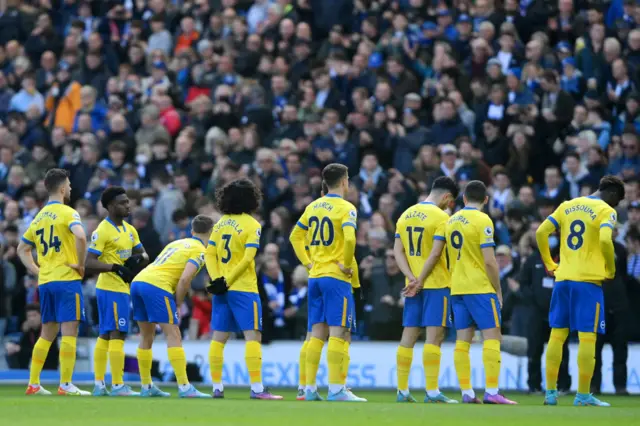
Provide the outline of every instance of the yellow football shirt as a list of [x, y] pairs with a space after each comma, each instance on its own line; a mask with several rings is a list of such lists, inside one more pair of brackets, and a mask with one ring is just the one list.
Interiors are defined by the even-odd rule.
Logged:
[[578, 198], [562, 203], [548, 219], [560, 230], [560, 260], [558, 268], [555, 272], [556, 281], [568, 280], [594, 283], [600, 285], [607, 275], [604, 256], [600, 247], [600, 240], [599, 235], [601, 227], [615, 227], [617, 219], [615, 210], [599, 198], [590, 196]]
[[[352, 267], [353, 273], [351, 279], [351, 285], [353, 289], [356, 289], [361, 287], [360, 281], [359, 278], [359, 271], [358, 266], [354, 261], [353, 269]], [[309, 252], [309, 247], [307, 246], [304, 248]], [[311, 257], [309, 253], [308, 252], [310, 258], [311, 260]]]
[[309, 253], [313, 262], [313, 266], [310, 272], [310, 278], [327, 277], [332, 277], [342, 281], [351, 282], [350, 278], [341, 271], [337, 263], [344, 263], [344, 239], [343, 228], [349, 226], [357, 228], [357, 212], [354, 205], [335, 194], [328, 194], [313, 202], [306, 208], [296, 226], [307, 232], [307, 239], [309, 247]]
[[[223, 215], [213, 228], [210, 238], [208, 252], [213, 255], [206, 257], [209, 262], [217, 260], [217, 266], [220, 276], [229, 276], [232, 270], [242, 261], [247, 248], [259, 249], [260, 245], [261, 227], [260, 223], [250, 215], [246, 214], [239, 215]], [[252, 260], [249, 265], [231, 285], [228, 291], [239, 291], [253, 293], [258, 293], [257, 279], [255, 267], [255, 260]], [[212, 266], [209, 270], [216, 270], [216, 266]]]
[[183, 273], [187, 263], [192, 263], [197, 267], [198, 273], [206, 263], [204, 259], [206, 246], [204, 242], [197, 238], [185, 238], [169, 243], [158, 256], [155, 261], [144, 268], [134, 279], [134, 281], [141, 281], [155, 286], [171, 293], [175, 293], [179, 280]]
[[73, 226], [82, 226], [79, 215], [73, 208], [58, 202], [49, 202], [38, 213], [22, 237], [23, 241], [35, 248], [37, 255], [36, 261], [40, 268], [38, 279], [39, 286], [50, 282], [82, 280], [82, 278], [77, 271], [65, 265], [78, 263], [78, 259], [75, 241], [75, 237], [71, 231]]
[[[411, 270], [415, 277], [419, 276], [432, 250], [434, 240], [440, 240], [445, 241], [445, 228], [449, 215], [432, 202], [421, 202], [404, 211], [396, 225], [396, 231], [395, 238], [400, 238]], [[423, 288], [432, 289], [449, 288], [451, 279], [446, 262], [444, 252], [430, 274], [423, 283]]]
[[[112, 264], [123, 265], [132, 255], [133, 250], [142, 247], [137, 231], [133, 226], [124, 221], [121, 227], [119, 227], [107, 217], [98, 226], [91, 236], [91, 242], [88, 251], [97, 255], [100, 261], [107, 264]], [[96, 287], [98, 289], [125, 293], [129, 294], [130, 290], [129, 284], [124, 282], [118, 275], [112, 272], [104, 272], [99, 275]]]
[[466, 207], [449, 218], [446, 227], [446, 234], [447, 250], [451, 274], [451, 294], [455, 295], [496, 293], [486, 272], [482, 248], [494, 247], [494, 230], [492, 222], [488, 215], [474, 208]]

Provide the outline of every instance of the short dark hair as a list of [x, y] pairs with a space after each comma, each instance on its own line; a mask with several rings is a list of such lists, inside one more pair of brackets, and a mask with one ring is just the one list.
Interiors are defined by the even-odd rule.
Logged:
[[69, 174], [67, 170], [57, 168], [53, 168], [48, 171], [45, 175], [44, 181], [45, 187], [50, 194], [54, 192], [59, 189], [62, 184], [64, 184], [69, 177]]
[[213, 228], [214, 222], [212, 218], [206, 215], [201, 215], [196, 216], [192, 221], [191, 225], [192, 227], [192, 233], [199, 234], [209, 234]]
[[126, 192], [124, 188], [120, 186], [113, 186], [106, 188], [102, 194], [101, 199], [101, 203], [104, 208], [108, 209], [110, 203], [117, 197], [121, 195], [126, 194]]
[[565, 160], [571, 157], [575, 159], [579, 162], [580, 162], [580, 157], [578, 153], [576, 152], [570, 152], [565, 155]]
[[329, 188], [333, 188], [337, 186], [343, 178], [348, 177], [348, 168], [344, 165], [336, 163], [333, 163], [328, 165], [323, 169], [322, 174], [323, 181], [325, 181]]
[[432, 187], [432, 191], [436, 191], [447, 192], [451, 194], [454, 199], [458, 197], [459, 190], [455, 182], [452, 178], [445, 176], [440, 176], [434, 180]]
[[469, 202], [473, 202], [480, 203], [484, 202], [487, 195], [487, 189], [484, 183], [477, 180], [472, 181], [468, 182], [465, 188], [464, 194], [466, 198]]
[[174, 211], [172, 215], [172, 220], [175, 224], [176, 223], [181, 220], [187, 219], [189, 217], [187, 212], [185, 209], [179, 208]]
[[262, 197], [260, 190], [255, 185], [252, 181], [246, 178], [242, 178], [231, 182], [218, 189], [215, 196], [217, 209], [224, 214], [236, 214], [251, 213], [255, 211], [259, 208]]
[[598, 189], [600, 192], [609, 194], [614, 195], [620, 200], [624, 199], [625, 195], [625, 190], [623, 181], [619, 178], [612, 175], [608, 175], [603, 177], [600, 181]]

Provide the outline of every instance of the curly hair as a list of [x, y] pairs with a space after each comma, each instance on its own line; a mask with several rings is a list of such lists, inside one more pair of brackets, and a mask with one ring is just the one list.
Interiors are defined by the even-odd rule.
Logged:
[[260, 191], [253, 182], [246, 178], [242, 178], [231, 182], [216, 190], [215, 196], [217, 209], [223, 214], [241, 214], [245, 213], [249, 214], [256, 211], [259, 207], [262, 199], [262, 195]]

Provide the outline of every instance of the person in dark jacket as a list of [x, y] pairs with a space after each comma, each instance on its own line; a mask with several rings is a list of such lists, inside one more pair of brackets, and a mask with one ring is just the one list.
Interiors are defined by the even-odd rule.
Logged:
[[154, 229], [151, 223], [151, 215], [149, 211], [141, 207], [137, 207], [132, 213], [131, 225], [138, 231], [140, 241], [143, 245], [149, 257], [150, 262], [153, 262], [163, 249], [163, 247], [158, 234]]
[[[8, 342], [4, 345], [7, 355], [7, 362], [10, 368], [15, 369], [28, 369], [31, 361], [32, 352], [36, 342], [40, 335], [42, 325], [39, 305], [35, 304], [26, 305], [26, 319], [21, 328], [22, 333], [18, 343]], [[54, 340], [49, 351], [43, 367], [44, 370], [57, 370], [59, 362], [59, 353], [56, 340]]]
[[[530, 393], [542, 393], [541, 359], [543, 354], [545, 344], [550, 334], [549, 315], [549, 309], [553, 288], [555, 284], [554, 278], [548, 275], [537, 247], [525, 262], [520, 273], [519, 286], [517, 293], [519, 298], [528, 302], [530, 307], [528, 345], [528, 385]], [[571, 387], [571, 379], [568, 364], [569, 356], [568, 341], [565, 341], [559, 375], [558, 388], [560, 392], [568, 392]], [[558, 261], [559, 245], [558, 237], [552, 235], [549, 242], [553, 257]]]
[[620, 244], [614, 241], [614, 246], [616, 262], [616, 273], [613, 279], [603, 282], [602, 286], [604, 294], [605, 317], [604, 321], [606, 325], [605, 334], [598, 334], [596, 345], [596, 362], [591, 387], [592, 393], [600, 393], [602, 380], [602, 351], [605, 343], [610, 343], [613, 353], [613, 382], [616, 395], [628, 395], [627, 387], [628, 325], [629, 296], [628, 289], [630, 282], [627, 272], [627, 250]]
[[459, 137], [464, 136], [468, 136], [468, 129], [462, 122], [457, 114], [455, 104], [451, 100], [447, 98], [438, 103], [436, 107], [438, 110], [438, 117], [436, 122], [432, 127], [432, 134], [436, 137], [435, 141], [438, 145], [449, 144], [454, 144]]
[[384, 259], [374, 258], [370, 276], [369, 293], [369, 302], [373, 307], [370, 321], [371, 325], [370, 334], [373, 340], [399, 340], [402, 329], [402, 311], [404, 304], [404, 299], [401, 293], [405, 283], [405, 279], [396, 262], [394, 253], [392, 248], [387, 248], [384, 253]]
[[486, 120], [483, 125], [483, 137], [480, 137], [478, 141], [478, 147], [482, 152], [484, 161], [488, 166], [492, 167], [496, 165], [503, 165], [508, 163], [510, 152], [509, 153], [510, 144], [508, 139], [501, 135], [500, 122], [493, 120]]
[[432, 132], [419, 124], [417, 112], [410, 109], [405, 109], [403, 116], [403, 126], [389, 124], [390, 130], [386, 143], [386, 149], [390, 152], [394, 152], [393, 163], [393, 168], [397, 170], [405, 176], [409, 174], [414, 170], [413, 161], [416, 157], [422, 146], [432, 143]]

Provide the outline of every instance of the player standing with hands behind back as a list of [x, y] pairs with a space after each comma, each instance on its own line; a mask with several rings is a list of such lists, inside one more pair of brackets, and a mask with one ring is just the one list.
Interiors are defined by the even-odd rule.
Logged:
[[[57, 336], [60, 329], [62, 334], [60, 349], [60, 385], [58, 389], [58, 395], [87, 396], [91, 393], [79, 389], [71, 383], [76, 357], [76, 345], [79, 321], [85, 321], [85, 314], [81, 283], [85, 271], [85, 258], [87, 247], [86, 235], [78, 213], [66, 204], [70, 201], [71, 186], [67, 171], [60, 169], [51, 169], [46, 173], [44, 181], [49, 195], [48, 202], [36, 216], [23, 236], [17, 250], [21, 261], [32, 275], [38, 278], [42, 320], [42, 328], [41, 335], [33, 349], [29, 383], [26, 395], [50, 395], [51, 393], [40, 386], [40, 374], [52, 342]], [[35, 262], [31, 250], [36, 249], [39, 267]]]
[[[309, 318], [312, 325], [312, 337], [307, 345], [306, 365], [307, 373], [307, 383], [312, 383], [311, 389], [308, 385], [304, 400], [311, 401], [321, 400], [315, 386], [318, 367], [324, 342], [324, 323], [329, 326], [329, 339], [327, 357], [329, 376], [329, 401], [343, 401], [366, 402], [348, 390], [344, 384], [342, 373], [347, 333], [355, 316], [351, 280], [355, 265], [354, 257], [356, 242], [357, 212], [354, 206], [343, 198], [349, 187], [347, 166], [333, 163], [325, 167], [322, 176], [327, 185], [329, 193], [308, 205], [291, 234], [290, 239], [298, 260], [310, 270], [308, 301], [309, 307]], [[310, 259], [305, 247], [308, 240]]]
[[457, 332], [454, 356], [454, 363], [463, 397], [462, 403], [482, 403], [475, 395], [471, 382], [471, 368], [469, 350], [476, 328], [480, 329], [484, 340], [483, 349], [483, 361], [485, 372], [486, 390], [483, 403], [492, 404], [517, 404], [498, 393], [498, 382], [500, 371], [501, 314], [502, 298], [498, 267], [494, 250], [494, 230], [491, 218], [481, 211], [488, 200], [486, 185], [479, 181], [471, 181], [465, 186], [464, 197], [465, 207], [449, 219], [446, 226], [446, 237], [451, 275], [451, 294], [454, 324]]
[[[546, 390], [544, 405], [557, 405], [557, 380], [562, 357], [563, 345], [571, 330], [578, 331], [579, 337], [578, 359], [579, 381], [574, 406], [610, 406], [589, 393], [595, 365], [596, 334], [605, 332], [604, 311], [604, 298], [601, 281], [615, 277], [615, 256], [612, 233], [618, 218], [614, 209], [625, 196], [624, 182], [613, 176], [606, 176], [601, 179], [598, 190], [591, 196], [576, 198], [561, 204], [556, 211], [543, 222], [536, 232], [536, 239], [545, 266], [556, 279], [551, 301], [549, 317], [551, 331], [546, 354]], [[560, 229], [560, 265], [556, 264], [551, 257], [548, 238], [556, 229]]]

